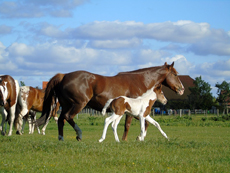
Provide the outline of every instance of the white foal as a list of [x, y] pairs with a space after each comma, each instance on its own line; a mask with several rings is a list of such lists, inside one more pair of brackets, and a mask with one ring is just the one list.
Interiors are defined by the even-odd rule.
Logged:
[[138, 117], [140, 121], [141, 131], [140, 137], [140, 141], [144, 141], [144, 138], [146, 134], [145, 129], [145, 120], [149, 121], [151, 123], [157, 127], [163, 136], [167, 139], [169, 138], [167, 136], [156, 121], [149, 116], [152, 107], [156, 100], [159, 100], [164, 106], [167, 102], [167, 100], [164, 95], [161, 89], [162, 89], [162, 84], [157, 84], [159, 85], [155, 86], [149, 90], [141, 96], [136, 98], [129, 98], [124, 96], [116, 97], [118, 98], [108, 100], [103, 109], [102, 112], [103, 116], [105, 113], [107, 108], [109, 107], [112, 112], [111, 116], [105, 119], [105, 122], [102, 136], [99, 142], [101, 142], [105, 139], [108, 126], [112, 121], [112, 127], [116, 141], [119, 142], [119, 139], [117, 133], [117, 126], [119, 123], [124, 113], [126, 113], [130, 115]]

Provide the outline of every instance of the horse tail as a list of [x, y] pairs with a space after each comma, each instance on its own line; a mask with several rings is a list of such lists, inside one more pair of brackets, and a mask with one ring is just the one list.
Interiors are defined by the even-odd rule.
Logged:
[[46, 121], [49, 117], [52, 108], [54, 103], [54, 100], [56, 100], [58, 96], [57, 95], [56, 96], [57, 92], [54, 92], [57, 90], [60, 83], [65, 75], [66, 74], [57, 73], [59, 74], [57, 74], [51, 78], [47, 85], [45, 92], [44, 100], [43, 101], [43, 105], [42, 114], [40, 118], [36, 120], [35, 125], [39, 127], [40, 126], [46, 123]]
[[113, 100], [114, 99], [109, 99], [106, 103], [102, 110], [102, 115], [104, 116], [108, 107], [110, 106], [110, 104]]

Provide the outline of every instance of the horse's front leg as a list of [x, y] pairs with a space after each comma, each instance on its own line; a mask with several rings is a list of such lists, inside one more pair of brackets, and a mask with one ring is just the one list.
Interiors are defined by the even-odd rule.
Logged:
[[13, 135], [12, 134], [13, 125], [15, 118], [15, 114], [16, 104], [14, 104], [10, 109], [10, 118], [9, 116], [10, 120], [10, 127], [8, 135], [9, 136]]
[[129, 115], [126, 114], [125, 125], [124, 127], [124, 131], [122, 139], [123, 140], [127, 141], [127, 137], [128, 133], [132, 120], [133, 117]]
[[144, 118], [141, 114], [139, 117], [140, 123], [141, 132], [140, 137], [141, 135], [140, 140], [140, 141], [144, 141], [145, 127], [145, 116]]
[[[149, 125], [149, 124], [148, 120], [147, 122], [145, 118], [145, 126], [144, 139], [146, 137], [147, 133], [147, 129]], [[139, 140], [139, 142], [141, 138], [141, 134], [138, 136], [137, 136], [136, 140]]]
[[156, 126], [161, 133], [165, 138], [169, 140], [169, 139], [166, 134], [161, 128], [158, 122], [157, 122], [148, 115], [147, 117], [146, 115], [146, 120], [148, 121], [155, 126]]
[[3, 106], [0, 107], [0, 112], [2, 115], [1, 129], [0, 130], [1, 130], [1, 134], [4, 136], [6, 132], [6, 129], [4, 129], [4, 125], [6, 120], [7, 115], [7, 111], [5, 110]]

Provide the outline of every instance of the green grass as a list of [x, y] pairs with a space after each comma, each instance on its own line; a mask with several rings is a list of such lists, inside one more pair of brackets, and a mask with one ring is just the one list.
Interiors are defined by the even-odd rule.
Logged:
[[[135, 140], [140, 131], [139, 123], [137, 120], [133, 120], [128, 137], [128, 142], [121, 141], [120, 143], [115, 142], [114, 136], [110, 126], [105, 140], [102, 144], [98, 142], [102, 134], [104, 121], [105, 117], [90, 117], [87, 115], [79, 115], [79, 119], [75, 121], [79, 125], [83, 132], [83, 139], [80, 143], [76, 139], [76, 135], [73, 129], [67, 123], [64, 128], [64, 141], [58, 141], [58, 135], [57, 126], [53, 120], [48, 126], [44, 137], [36, 132], [32, 135], [28, 135], [28, 125], [26, 125], [25, 134], [20, 136], [16, 135], [14, 129], [12, 137], [4, 136], [0, 136], [0, 172], [184, 172], [229, 172], [230, 160], [230, 134], [229, 121], [212, 121], [209, 115], [205, 120], [201, 120], [205, 116], [185, 117], [180, 118], [172, 116], [156, 116], [155, 118], [160, 124], [162, 128], [169, 137], [170, 141], [165, 140], [158, 130], [154, 126], [150, 126], [144, 142], [139, 142]], [[120, 140], [123, 134], [124, 118], [123, 117], [118, 127], [118, 133]]]

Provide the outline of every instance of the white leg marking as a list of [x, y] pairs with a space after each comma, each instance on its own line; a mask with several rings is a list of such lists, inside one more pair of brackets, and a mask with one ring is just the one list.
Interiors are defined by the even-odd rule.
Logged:
[[157, 122], [148, 115], [146, 118], [146, 120], [150, 122], [152, 124], [158, 128], [158, 129], [165, 138], [169, 140], [166, 134], [161, 128], [158, 122]]
[[143, 116], [139, 116], [140, 123], [141, 133], [140, 141], [144, 141], [145, 125], [145, 118]]
[[105, 120], [103, 132], [101, 139], [98, 141], [101, 142], [105, 139], [106, 135], [107, 129], [110, 123], [116, 119], [119, 118], [119, 115], [116, 115], [114, 112], [111, 116], [106, 118]]
[[112, 126], [113, 131], [115, 138], [116, 141], [119, 142], [120, 142], [119, 139], [117, 132], [117, 127], [122, 117], [123, 116], [119, 116], [118, 118], [113, 121]]

